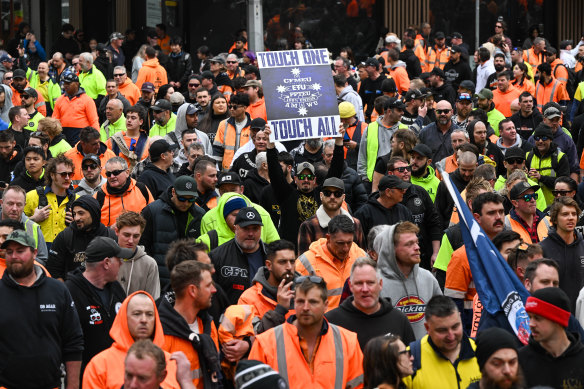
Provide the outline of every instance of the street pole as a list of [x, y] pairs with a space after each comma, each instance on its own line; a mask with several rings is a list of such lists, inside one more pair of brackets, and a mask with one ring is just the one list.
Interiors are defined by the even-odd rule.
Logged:
[[250, 50], [255, 52], [264, 51], [263, 26], [263, 17], [262, 4], [261, 0], [248, 0], [248, 41]]
[[478, 50], [480, 43], [479, 31], [480, 21], [480, 0], [475, 0], [475, 50]]

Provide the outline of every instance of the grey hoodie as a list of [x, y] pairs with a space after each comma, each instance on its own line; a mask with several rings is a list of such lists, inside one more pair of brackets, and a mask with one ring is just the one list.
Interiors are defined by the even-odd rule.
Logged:
[[413, 270], [407, 278], [398, 267], [395, 256], [395, 249], [393, 241], [394, 232], [396, 225], [392, 225], [378, 235], [374, 242], [375, 247], [380, 247], [378, 254], [378, 265], [383, 281], [383, 285], [381, 293], [381, 297], [389, 297], [396, 308], [402, 311], [409, 319], [415, 334], [416, 339], [420, 339], [427, 333], [424, 326], [425, 318], [425, 311], [426, 305], [431, 298], [436, 295], [442, 295], [438, 282], [429, 271], [419, 267], [419, 264], [414, 265]]
[[4, 106], [0, 109], [0, 119], [1, 119], [7, 124], [11, 123], [8, 114], [9, 109], [13, 107], [12, 100], [12, 89], [8, 86], [4, 84], [0, 84], [4, 90], [5, 92], [5, 102]]
[[137, 246], [133, 257], [123, 261], [117, 278], [127, 295], [139, 290], [143, 290], [149, 293], [155, 300], [159, 298], [160, 294], [160, 283], [159, 279], [158, 266], [155, 260], [146, 254], [143, 246]]
[[[379, 124], [378, 133], [378, 151], [375, 160], [380, 156], [387, 154], [391, 151], [391, 139], [393, 135], [398, 129], [401, 122], [399, 122], [390, 128], [386, 127], [382, 124], [383, 116], [379, 116], [376, 122]], [[357, 167], [357, 172], [361, 178], [367, 178], [367, 145], [368, 127], [362, 135], [359, 147]]]
[[[186, 103], [181, 105], [177, 111], [176, 117], [176, 122], [174, 132], [176, 139], [180, 142], [182, 134], [188, 127], [186, 121], [186, 111], [190, 103]], [[197, 129], [195, 129], [198, 138], [200, 142], [203, 146], [205, 151], [205, 154], [209, 156], [213, 156], [213, 152], [212, 145], [207, 135], [203, 132]], [[176, 143], [173, 138], [166, 134], [165, 138], [171, 145]]]
[[107, 179], [102, 176], [100, 176], [101, 179], [99, 184], [94, 188], [91, 188], [84, 177], [79, 183], [77, 188], [76, 189], [76, 193], [80, 196], [87, 195], [92, 196], [99, 190], [101, 186], [107, 182]]

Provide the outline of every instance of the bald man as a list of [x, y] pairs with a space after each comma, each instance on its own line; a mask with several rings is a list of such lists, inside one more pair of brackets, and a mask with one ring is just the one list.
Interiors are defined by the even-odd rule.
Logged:
[[453, 154], [453, 151], [450, 137], [453, 130], [459, 127], [451, 121], [453, 113], [452, 106], [447, 100], [442, 100], [437, 103], [435, 108], [436, 120], [435, 122], [431, 123], [422, 129], [419, 135], [420, 141], [432, 149], [432, 161], [439, 161]]
[[105, 143], [112, 135], [120, 131], [126, 131], [126, 122], [124, 114], [124, 106], [122, 102], [118, 99], [112, 99], [107, 102], [105, 110], [106, 121], [102, 125], [100, 131], [100, 140]]

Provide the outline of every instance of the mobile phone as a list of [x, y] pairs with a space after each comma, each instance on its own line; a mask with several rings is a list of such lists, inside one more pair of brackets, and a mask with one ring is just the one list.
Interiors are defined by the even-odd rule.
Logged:
[[351, 139], [346, 131], [344, 134], [343, 141], [346, 142], [351, 141]]

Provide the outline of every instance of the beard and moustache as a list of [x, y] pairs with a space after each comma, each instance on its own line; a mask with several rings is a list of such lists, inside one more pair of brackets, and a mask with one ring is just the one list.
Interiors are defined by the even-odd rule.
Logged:
[[500, 64], [496, 64], [495, 66], [494, 64], [494, 67], [497, 73], [498, 73], [504, 70], [505, 68], [505, 66]]
[[416, 177], [421, 177], [425, 174], [428, 164], [428, 162], [427, 161], [424, 165], [419, 168], [420, 169], [415, 170], [412, 168], [411, 172], [411, 176]]
[[520, 367], [518, 367], [517, 373], [516, 377], [506, 376], [511, 382], [511, 385], [507, 387], [504, 387], [500, 385], [499, 381], [496, 380], [487, 375], [483, 370], [482, 377], [481, 381], [483, 385], [483, 389], [525, 389], [525, 384], [524, 377], [522, 371]]
[[322, 145], [322, 140], [317, 138], [313, 139], [310, 139], [306, 141], [306, 143], [310, 148], [315, 149], [320, 149]]

